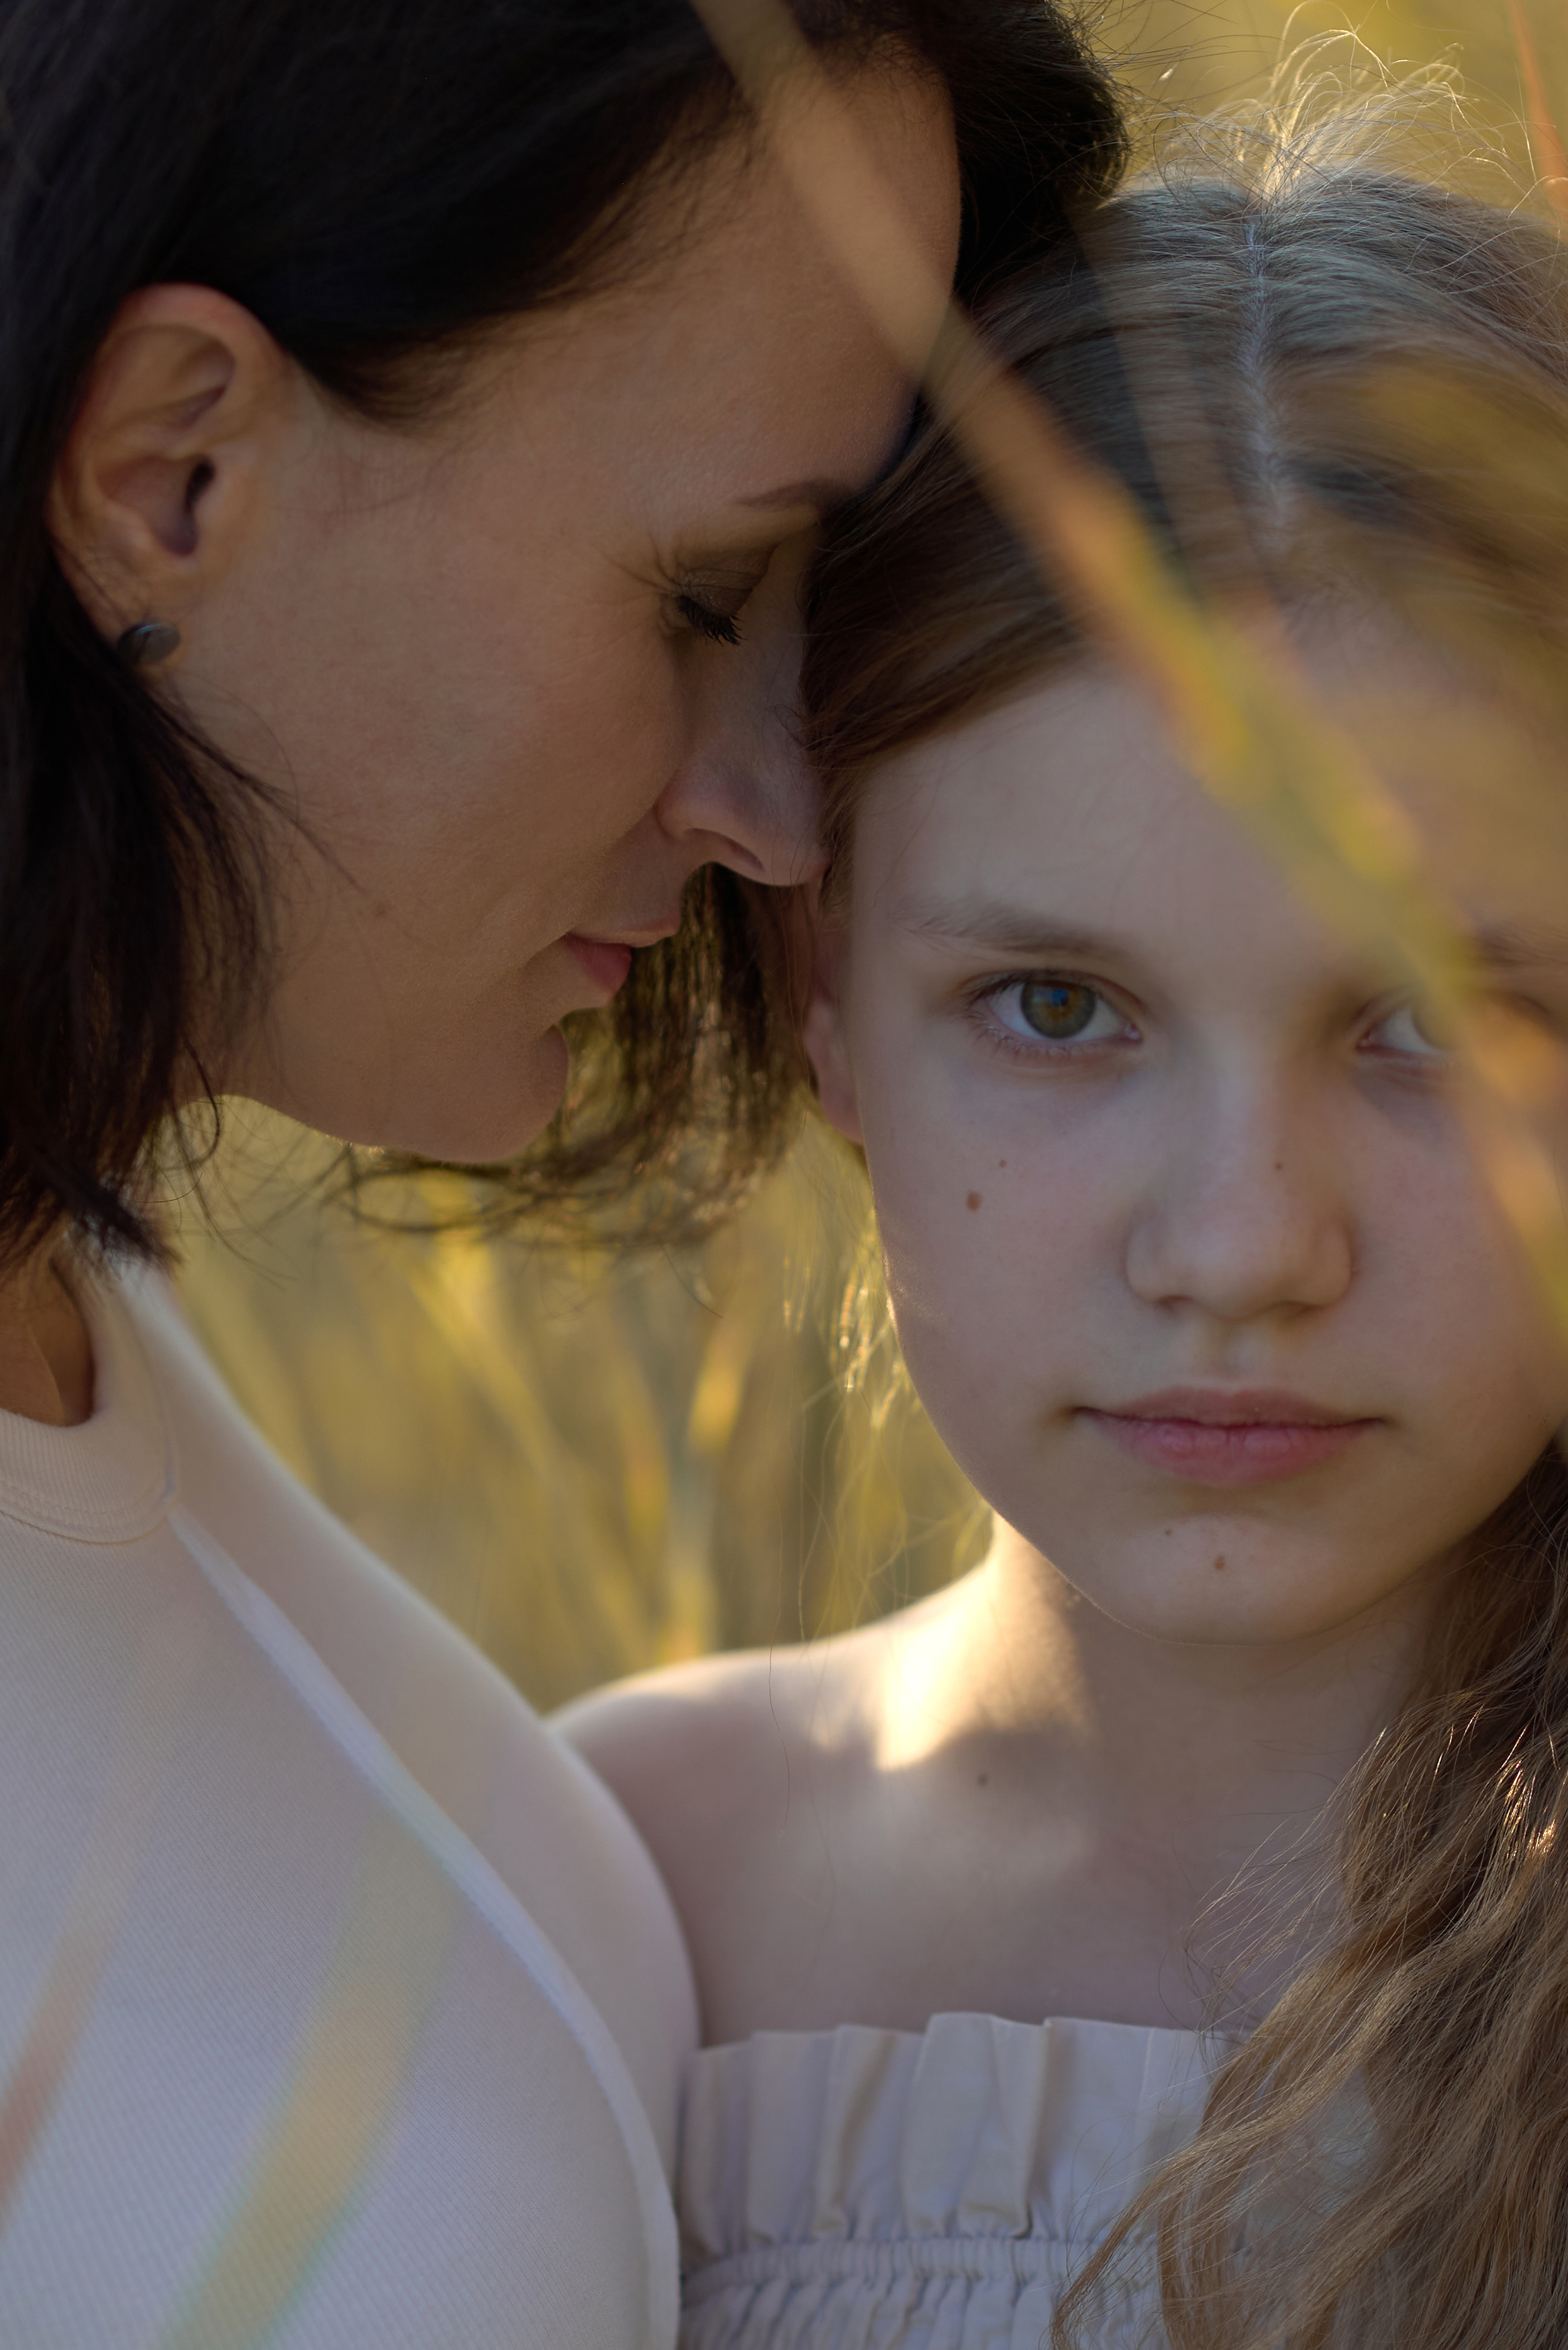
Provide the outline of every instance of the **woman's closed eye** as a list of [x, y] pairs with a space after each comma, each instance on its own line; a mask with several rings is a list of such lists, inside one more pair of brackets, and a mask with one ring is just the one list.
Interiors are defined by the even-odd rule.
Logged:
[[692, 636], [708, 642], [734, 647], [742, 641], [741, 613], [765, 577], [770, 558], [690, 572], [671, 582], [665, 601], [667, 620], [675, 632]]
[[1082, 979], [1046, 972], [1033, 972], [992, 982], [975, 1001], [994, 1031], [999, 1028], [1012, 1048], [1037, 1053], [1137, 1041], [1137, 1031], [1124, 1013], [1101, 991]]
[[691, 633], [708, 641], [732, 646], [740, 644], [741, 635], [737, 613], [724, 610], [690, 590], [679, 592], [674, 600], [680, 625]]

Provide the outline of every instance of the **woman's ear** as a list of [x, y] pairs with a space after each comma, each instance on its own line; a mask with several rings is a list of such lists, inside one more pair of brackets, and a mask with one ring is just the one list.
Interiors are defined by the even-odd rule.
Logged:
[[843, 924], [820, 914], [816, 925], [811, 988], [805, 1019], [804, 1042], [816, 1076], [819, 1102], [830, 1123], [849, 1141], [863, 1145], [852, 1063], [842, 1012], [842, 988], [847, 971], [848, 940]]
[[209, 287], [161, 285], [141, 289], [123, 305], [97, 356], [87, 390], [52, 480], [47, 507], [47, 527], [68, 578], [101, 632], [110, 637], [150, 617], [184, 628], [203, 587], [222, 576], [254, 522], [264, 446], [290, 404], [293, 370], [285, 354], [248, 310]]

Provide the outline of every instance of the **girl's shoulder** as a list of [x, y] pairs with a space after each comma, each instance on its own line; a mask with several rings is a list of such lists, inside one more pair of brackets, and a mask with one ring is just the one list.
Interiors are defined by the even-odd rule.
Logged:
[[889, 1679], [898, 1680], [898, 1660], [911, 1638], [926, 1631], [960, 1595], [956, 1587], [857, 1629], [798, 1644], [716, 1654], [643, 1673], [589, 1693], [556, 1713], [552, 1723], [618, 1791], [634, 1816], [673, 1804], [694, 1806], [716, 1821], [750, 1801], [785, 1794], [792, 1764], [843, 1774], [874, 1768], [886, 1721]]
[[695, 1853], [734, 1858], [734, 1848], [783, 1827], [804, 1784], [864, 1766], [875, 1739], [872, 1677], [857, 1635], [805, 1647], [719, 1655], [650, 1671], [582, 1698], [554, 1717], [553, 1725], [611, 1787], [670, 1874], [679, 1857]]
[[694, 1962], [706, 2040], [744, 2037], [759, 2017], [786, 2024], [805, 2021], [824, 1998], [825, 1934], [846, 1923], [857, 1830], [885, 1803], [888, 1700], [905, 1633], [922, 1609], [846, 1634], [795, 1647], [712, 1657], [642, 1675], [578, 1701], [556, 1718], [556, 1726], [614, 1791], [654, 1855], [678, 1909]]
[[888, 1661], [903, 1626], [921, 1611], [910, 1609], [904, 1616], [805, 1644], [714, 1655], [649, 1671], [588, 1694], [556, 1713], [552, 1724], [613, 1789], [659, 1855], [667, 1847], [718, 1847], [782, 1831], [803, 1797], [840, 1799], [877, 1771], [884, 1721]]
[[649, 1673], [579, 1701], [556, 1718], [556, 1727], [616, 1794], [654, 1856], [682, 1921], [696, 1975], [705, 2038], [730, 2037], [756, 2012], [773, 2012], [777, 1989], [809, 1966], [812, 1921], [822, 1905], [823, 1823], [838, 1815], [874, 1764], [875, 1717], [871, 1666], [861, 1635], [797, 1648], [719, 1656]]

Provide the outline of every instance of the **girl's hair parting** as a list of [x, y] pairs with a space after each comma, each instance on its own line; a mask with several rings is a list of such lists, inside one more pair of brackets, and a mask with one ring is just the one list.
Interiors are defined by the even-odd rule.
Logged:
[[[205, 746], [96, 634], [60, 571], [45, 523], [47, 490], [97, 351], [121, 304], [139, 286], [169, 281], [212, 285], [247, 307], [327, 395], [393, 429], [413, 430], [452, 385], [451, 359], [506, 317], [569, 300], [639, 265], [649, 192], [671, 186], [750, 118], [691, 0], [8, 0], [0, 13], [0, 1265], [14, 1262], [61, 1226], [142, 1252], [159, 1245], [143, 1207], [150, 1152], [182, 1091], [270, 983], [268, 893], [257, 786]], [[498, 1212], [610, 1204], [650, 1186], [676, 1222], [718, 1210], [774, 1151], [796, 1076], [783, 942], [770, 898], [716, 870], [693, 884], [680, 935], [640, 954], [613, 1010], [582, 1024], [583, 1071], [563, 1119], [522, 1166], [495, 1171]], [[971, 297], [1061, 230], [1067, 209], [1115, 182], [1126, 144], [1111, 84], [1054, 0], [788, 0], [807, 39], [836, 64], [907, 60], [943, 79], [950, 94], [966, 201], [959, 273]]]
[[[1091, 2342], [1130, 2272], [1156, 2260], [1170, 2350], [1552, 2350], [1568, 2340], [1568, 1472], [1553, 1449], [1470, 1547], [1411, 1691], [1334, 1809], [1338, 1869], [1331, 1911], [1273, 2011], [1220, 2063], [1201, 2128], [1131, 2206], [1066, 2296], [1053, 2337], [1061, 2347]], [[1190, 151], [1080, 218], [1077, 239], [1000, 290], [983, 310], [990, 338], [1089, 459], [1122, 484], [1158, 546], [1197, 595], [1298, 610], [1347, 598], [1377, 606], [1568, 716], [1568, 264], [1556, 234], [1519, 200], [1497, 204], [1403, 164], [1400, 134], [1429, 110], [1407, 88], [1344, 107], [1288, 106], [1194, 138]], [[807, 681], [810, 740], [827, 782], [831, 853], [843, 872], [860, 794], [892, 754], [1035, 687], [1056, 665], [1095, 655], [1081, 621], [985, 499], [952, 436], [929, 426], [898, 473], [838, 522], [815, 569]]]
[[[1282, 108], [1223, 137], [1217, 123], [1195, 130], [1189, 156], [1076, 215], [1075, 235], [993, 294], [980, 314], [991, 349], [1044, 401], [1079, 452], [1124, 487], [1160, 551], [1198, 590], [1230, 600], [1251, 592], [1291, 604], [1326, 595], [1373, 595], [1430, 627], [1552, 657], [1563, 644], [1568, 513], [1563, 433], [1568, 404], [1568, 267], [1554, 231], [1526, 213], [1399, 170], [1396, 135], [1422, 109], [1404, 87], [1303, 122]], [[929, 422], [897, 471], [835, 523], [814, 569], [805, 684], [810, 748], [827, 785], [829, 846], [843, 858], [861, 785], [895, 752], [1037, 685], [1052, 668], [1094, 650], [1069, 594], [1058, 590], [985, 495], [955, 437]]]

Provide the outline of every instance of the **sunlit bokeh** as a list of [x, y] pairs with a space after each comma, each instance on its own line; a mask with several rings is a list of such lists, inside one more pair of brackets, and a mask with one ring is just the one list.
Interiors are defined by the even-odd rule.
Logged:
[[[240, 1400], [287, 1462], [334, 1510], [479, 1642], [536, 1703], [548, 1708], [602, 1680], [721, 1647], [785, 1641], [843, 1626], [938, 1585], [979, 1552], [983, 1515], [898, 1377], [868, 1282], [865, 1183], [849, 1153], [819, 1128], [807, 1128], [787, 1166], [731, 1229], [689, 1257], [594, 1261], [452, 1232], [431, 1239], [369, 1225], [338, 1199], [330, 1154], [309, 1137], [240, 1111], [210, 1193], [212, 1224], [187, 1214], [182, 1281], [190, 1312]], [[418, 1203], [376, 1199], [388, 1216]]]

